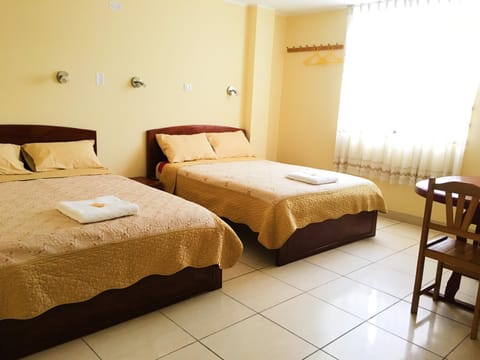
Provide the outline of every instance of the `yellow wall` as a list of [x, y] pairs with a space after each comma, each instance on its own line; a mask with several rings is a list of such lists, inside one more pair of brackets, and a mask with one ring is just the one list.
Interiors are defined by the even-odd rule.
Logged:
[[[324, 168], [332, 168], [334, 154], [338, 109], [342, 72], [342, 66], [337, 64], [322, 66], [306, 66], [302, 63], [312, 53], [288, 53], [285, 58], [284, 77], [284, 84], [282, 96], [278, 156], [279, 161], [289, 162]], [[287, 46], [294, 46], [324, 43], [344, 43], [347, 25], [347, 10], [341, 10], [287, 17]], [[393, 213], [405, 214], [418, 217], [423, 215], [424, 199], [414, 193], [413, 186], [393, 185], [374, 180], [380, 187], [385, 197], [389, 210]], [[476, 109], [473, 115], [463, 166], [463, 175], [480, 175], [480, 168], [478, 158], [480, 151], [480, 94], [476, 101]]]
[[[0, 23], [0, 123], [37, 123], [90, 128], [98, 130], [98, 150], [101, 161], [114, 172], [130, 176], [145, 174], [144, 130], [151, 128], [181, 124], [204, 123], [243, 126], [242, 97], [230, 97], [226, 95], [226, 86], [231, 84], [243, 91], [247, 25], [246, 20], [247, 7], [218, 0], [117, 0], [121, 10], [110, 9], [109, 1], [89, 0], [72, 1], [56, 0], [1, 0]], [[54, 81], [57, 70], [67, 70], [71, 75], [71, 81], [63, 86]], [[135, 89], [128, 84], [131, 76], [141, 76], [148, 87]], [[105, 86], [96, 86], [95, 81], [96, 71], [105, 73]], [[193, 91], [188, 93], [183, 90], [183, 83], [192, 83]]]
[[279, 127], [281, 115], [281, 106], [284, 77], [284, 70], [286, 42], [286, 17], [276, 16], [274, 26], [275, 30], [274, 32], [271, 68], [271, 82], [269, 99], [270, 101], [269, 117], [268, 122], [268, 136], [266, 140], [266, 158], [273, 160], [277, 160], [279, 144]]
[[245, 127], [250, 136], [250, 140], [259, 158], [275, 159], [277, 153], [279, 113], [283, 78], [283, 57], [285, 37], [285, 18], [276, 15], [272, 10], [260, 7], [251, 6], [248, 10], [248, 32], [246, 64], [245, 97]]
[[469, 133], [463, 165], [463, 175], [480, 175], [480, 163], [479, 159], [480, 155], [480, 83], [479, 85], [477, 95], [473, 109], [472, 119], [470, 125]]
[[[341, 80], [343, 64], [334, 64], [323, 66], [305, 66], [303, 62], [314, 54], [307, 52], [285, 53], [283, 89], [279, 130], [278, 160], [282, 161], [323, 168], [331, 170], [335, 144], [335, 138]], [[288, 47], [304, 45], [334, 43], [344, 43], [346, 34], [346, 24], [347, 14], [346, 10], [339, 10], [299, 16], [287, 17], [286, 42]]]

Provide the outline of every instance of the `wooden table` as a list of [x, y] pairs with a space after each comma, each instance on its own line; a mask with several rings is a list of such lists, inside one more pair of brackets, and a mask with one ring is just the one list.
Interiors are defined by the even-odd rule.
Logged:
[[[455, 295], [460, 286], [461, 274], [452, 271], [452, 274], [446, 285], [445, 293], [441, 297], [444, 301], [457, 304], [470, 310], [472, 310], [472, 305], [456, 300]], [[446, 177], [441, 177], [436, 179], [437, 183], [451, 182], [454, 181], [473, 184], [480, 187], [480, 176], [448, 176]], [[428, 186], [428, 179], [417, 182], [415, 189], [415, 192], [421, 196], [426, 197]], [[445, 203], [445, 195], [443, 191], [435, 191], [434, 196], [434, 201], [438, 202]], [[476, 225], [476, 232], [480, 234], [480, 212], [477, 211], [473, 221]]]
[[[436, 183], [442, 183], [455, 181], [464, 183], [468, 183], [473, 184], [480, 187], [480, 176], [448, 176], [446, 177], [440, 177], [436, 179]], [[417, 182], [416, 185], [415, 192], [421, 196], [426, 197], [427, 192], [428, 188], [428, 179]], [[434, 201], [445, 203], [445, 194], [441, 191], [435, 191], [434, 196]]]

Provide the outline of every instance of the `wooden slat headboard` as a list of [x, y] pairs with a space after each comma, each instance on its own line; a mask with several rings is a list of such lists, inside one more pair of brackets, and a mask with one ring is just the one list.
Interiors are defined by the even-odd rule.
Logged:
[[166, 157], [163, 153], [156, 140], [156, 134], [183, 135], [188, 135], [202, 133], [222, 132], [245, 131], [242, 129], [234, 127], [211, 125], [184, 125], [180, 126], [176, 126], [146, 130], [146, 159], [147, 177], [153, 179], [156, 177], [156, 165], [161, 161], [167, 161]]
[[95, 140], [94, 148], [95, 152], [97, 151], [96, 131], [92, 130], [75, 128], [58, 126], [42, 125], [12, 124], [0, 124], [0, 143], [8, 143], [21, 145], [26, 143], [39, 142], [54, 142], [67, 141], [90, 140]]

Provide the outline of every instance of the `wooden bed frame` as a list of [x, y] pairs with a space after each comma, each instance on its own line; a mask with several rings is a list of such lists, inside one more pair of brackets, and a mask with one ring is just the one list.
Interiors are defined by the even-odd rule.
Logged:
[[[318, 253], [327, 250], [361, 239], [374, 236], [376, 232], [377, 215], [377, 211], [364, 212], [353, 215], [348, 214], [338, 219], [311, 224], [301, 229], [297, 229], [281, 248], [274, 250], [276, 254], [276, 264], [280, 266]], [[205, 132], [223, 132], [245, 130], [234, 127], [210, 125], [185, 125], [183, 126], [177, 126], [147, 130], [146, 135], [146, 155], [147, 163], [146, 165], [148, 178], [155, 179], [157, 163], [168, 160], [161, 150], [156, 140], [156, 134], [160, 133], [173, 135], [176, 134], [193, 134]]]
[[[197, 269], [190, 267], [170, 276], [151, 275], [142, 279], [128, 288], [107, 290], [87, 301], [79, 303], [60, 305], [32, 319], [24, 320], [8, 319], [0, 320], [0, 359], [14, 359], [69, 341], [127, 320], [203, 292], [221, 288], [222, 284], [222, 272], [218, 265]], [[75, 140], [92, 139], [96, 140], [96, 131], [90, 130], [53, 126], [33, 125], [0, 125], [0, 143], [10, 143], [21, 144], [32, 142], [71, 141]]]

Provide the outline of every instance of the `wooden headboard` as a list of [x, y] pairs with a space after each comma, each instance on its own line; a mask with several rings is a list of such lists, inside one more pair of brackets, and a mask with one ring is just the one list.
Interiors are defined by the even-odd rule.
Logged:
[[92, 130], [75, 128], [58, 126], [40, 125], [12, 124], [0, 125], [0, 143], [8, 143], [21, 145], [26, 143], [39, 142], [54, 142], [67, 141], [90, 140], [94, 140], [94, 150], [97, 151], [96, 143], [96, 131]]
[[167, 161], [166, 157], [163, 153], [156, 140], [156, 134], [183, 135], [188, 135], [202, 133], [222, 132], [245, 131], [242, 129], [234, 127], [211, 125], [183, 125], [147, 130], [146, 133], [146, 159], [147, 177], [153, 179], [156, 177], [156, 165], [161, 161]]

